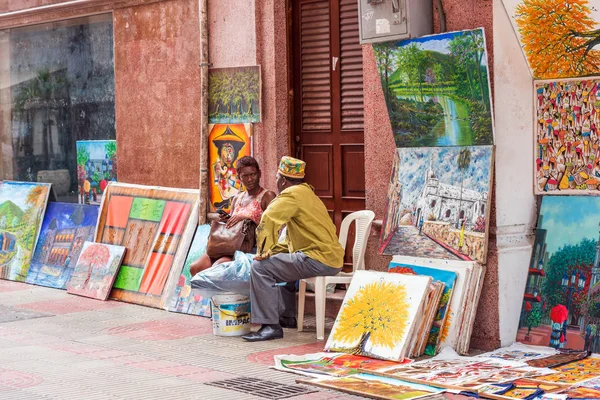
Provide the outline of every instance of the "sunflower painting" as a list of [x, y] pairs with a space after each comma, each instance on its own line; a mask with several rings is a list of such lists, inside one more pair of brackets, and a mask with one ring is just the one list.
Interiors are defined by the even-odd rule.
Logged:
[[416, 317], [423, 307], [424, 299], [427, 293], [431, 278], [423, 276], [416, 276], [369, 271], [357, 271], [347, 293], [325, 348], [326, 351], [336, 351], [394, 361], [402, 360], [407, 354], [409, 350], [409, 339], [417, 327]]

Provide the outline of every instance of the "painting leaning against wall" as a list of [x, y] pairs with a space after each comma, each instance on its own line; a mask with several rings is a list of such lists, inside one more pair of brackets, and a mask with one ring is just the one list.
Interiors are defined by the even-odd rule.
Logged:
[[100, 204], [102, 196], [109, 182], [117, 181], [117, 169], [116, 140], [91, 140], [87, 141], [77, 141], [76, 145], [77, 153], [78, 198], [80, 204]]
[[51, 187], [51, 184], [44, 183], [14, 182], [2, 181], [0, 185], [0, 278], [21, 282], [25, 282], [29, 270], [31, 258], [33, 254], [46, 208]]
[[600, 198], [595, 196], [544, 196], [542, 200], [524, 296], [517, 336], [517, 340], [528, 344], [600, 352], [600, 278], [600, 236]]
[[244, 66], [246, 67], [223, 68], [209, 68], [209, 123], [256, 123], [261, 121], [261, 83], [260, 66]]
[[521, 45], [533, 77], [537, 79], [566, 78], [597, 74], [600, 67], [600, 8], [596, 0], [502, 0]]
[[493, 159], [493, 146], [474, 146], [470, 147], [398, 148], [388, 194], [388, 203], [384, 218], [379, 250], [381, 254], [410, 256], [473, 261], [484, 263], [486, 259], [490, 201], [489, 192], [491, 186]]
[[403, 41], [374, 44], [373, 48], [380, 76], [388, 113], [397, 147], [465, 146], [493, 144], [493, 111], [491, 105], [489, 75], [484, 30], [480, 29], [439, 34]]

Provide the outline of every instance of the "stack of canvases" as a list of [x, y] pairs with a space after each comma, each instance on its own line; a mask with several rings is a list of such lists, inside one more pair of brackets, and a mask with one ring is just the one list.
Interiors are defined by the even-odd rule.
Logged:
[[387, 360], [398, 361], [417, 353], [420, 346], [427, 339], [444, 286], [440, 283], [433, 283], [431, 277], [388, 273], [371, 271], [357, 271], [352, 281], [325, 347], [325, 351], [342, 352]]
[[[433, 355], [441, 345], [449, 345], [461, 353], [467, 353], [484, 274], [486, 258], [491, 198], [489, 194], [493, 173], [494, 150], [493, 123], [484, 29], [466, 31], [438, 34], [410, 40], [373, 45], [391, 125], [397, 148], [388, 193], [388, 202], [380, 242], [380, 253], [394, 256], [427, 257], [427, 260], [395, 258], [396, 262], [409, 264], [405, 271], [412, 274], [429, 276], [445, 285], [444, 294], [428, 342], [418, 344], [416, 354], [422, 351]], [[392, 264], [393, 272], [403, 272], [404, 266]], [[416, 270], [411, 266], [431, 268]], [[441, 270], [454, 273], [444, 275]]]
[[[529, 266], [522, 269], [528, 271], [516, 340], [528, 343], [600, 352], [600, 287], [597, 283], [600, 277], [600, 242], [597, 235], [600, 218], [600, 141], [599, 133], [600, 121], [599, 78], [597, 65], [600, 61], [600, 51], [595, 45], [595, 41], [587, 41], [588, 32], [596, 32], [600, 27], [600, 11], [588, 1], [531, 0], [502, 0], [521, 43], [533, 77], [534, 118], [533, 123], [534, 162], [531, 168], [534, 174], [534, 194], [543, 196], [540, 209], [535, 240]], [[568, 35], [551, 36], [557, 26], [568, 27]]]

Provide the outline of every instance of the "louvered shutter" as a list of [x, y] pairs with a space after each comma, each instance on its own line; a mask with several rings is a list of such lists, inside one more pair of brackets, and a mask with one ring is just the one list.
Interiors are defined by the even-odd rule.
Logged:
[[357, 0], [293, 0], [293, 22], [294, 106], [294, 130], [296, 155], [306, 161], [306, 180], [315, 187], [315, 191], [324, 202], [338, 227], [345, 214], [364, 208], [365, 193], [364, 180], [364, 160], [362, 51], [359, 41]]

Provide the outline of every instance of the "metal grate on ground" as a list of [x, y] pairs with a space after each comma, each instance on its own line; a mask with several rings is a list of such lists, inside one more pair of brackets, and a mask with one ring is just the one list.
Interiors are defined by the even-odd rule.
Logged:
[[318, 391], [300, 386], [287, 385], [255, 378], [243, 377], [211, 382], [204, 384], [208, 385], [235, 391], [263, 398], [276, 400], [289, 398]]

